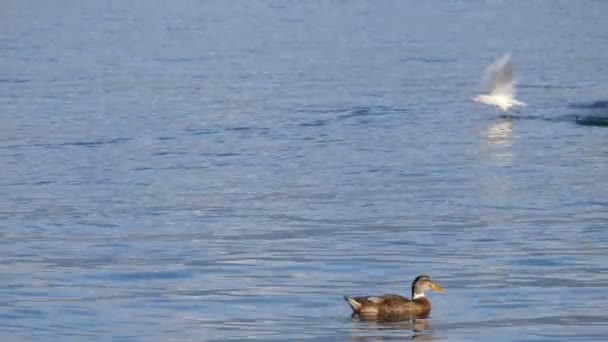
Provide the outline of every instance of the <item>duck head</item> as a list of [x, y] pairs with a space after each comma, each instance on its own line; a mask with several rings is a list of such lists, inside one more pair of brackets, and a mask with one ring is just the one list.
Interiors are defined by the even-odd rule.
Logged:
[[444, 293], [444, 290], [427, 275], [420, 275], [412, 282], [412, 299], [416, 299], [424, 296], [425, 291], [429, 290], [440, 293]]

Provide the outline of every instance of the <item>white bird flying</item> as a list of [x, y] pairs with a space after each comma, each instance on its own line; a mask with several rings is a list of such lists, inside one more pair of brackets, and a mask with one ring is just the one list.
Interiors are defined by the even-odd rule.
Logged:
[[486, 68], [484, 80], [485, 79], [484, 85], [488, 94], [479, 95], [474, 97], [472, 100], [476, 102], [496, 106], [506, 111], [513, 106], [525, 106], [526, 104], [515, 99], [515, 85], [513, 77], [513, 70], [510, 53], [505, 55]]

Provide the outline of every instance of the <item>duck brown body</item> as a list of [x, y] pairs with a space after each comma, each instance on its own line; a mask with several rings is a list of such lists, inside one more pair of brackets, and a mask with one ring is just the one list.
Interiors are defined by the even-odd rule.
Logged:
[[416, 278], [412, 284], [412, 300], [403, 296], [392, 294], [387, 294], [379, 296], [361, 296], [355, 297], [343, 296], [353, 311], [353, 316], [357, 316], [365, 318], [388, 319], [400, 319], [419, 318], [423, 319], [428, 317], [431, 311], [431, 304], [424, 294], [425, 290], [431, 290], [436, 292], [443, 293], [443, 289], [427, 276], [421, 275]]
[[[431, 311], [431, 303], [426, 297], [422, 297], [411, 300], [402, 296], [394, 294], [388, 294], [381, 296], [346, 298], [353, 310], [353, 316], [371, 316], [384, 319], [395, 318], [427, 318]], [[360, 305], [352, 304], [350, 300], [353, 300]]]

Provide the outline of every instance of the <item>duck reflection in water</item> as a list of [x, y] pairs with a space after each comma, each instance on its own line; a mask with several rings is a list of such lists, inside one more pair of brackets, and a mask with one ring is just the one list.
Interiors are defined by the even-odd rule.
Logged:
[[433, 331], [430, 320], [426, 319], [398, 320], [399, 321], [373, 320], [372, 318], [356, 317], [353, 321], [356, 325], [354, 331], [357, 335], [350, 338], [351, 341], [371, 341], [394, 340], [398, 337], [401, 337], [404, 331], [412, 331], [411, 339], [419, 341], [436, 341], [433, 335]]

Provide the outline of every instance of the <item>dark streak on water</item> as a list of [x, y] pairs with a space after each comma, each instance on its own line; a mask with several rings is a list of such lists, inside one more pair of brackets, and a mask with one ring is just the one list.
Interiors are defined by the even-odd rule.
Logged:
[[591, 115], [576, 115], [572, 114], [568, 115], [564, 115], [556, 117], [545, 117], [533, 115], [504, 114], [498, 116], [502, 119], [513, 120], [536, 120], [550, 122], [571, 122], [579, 125], [586, 126], [595, 126], [599, 127], [608, 126], [608, 111], [605, 116]]
[[[601, 128], [606, 117], [608, 3], [601, 1], [420, 1], [276, 2], [180, 1], [109, 1], [73, 2], [5, 2], [0, 13], [0, 203], [0, 336], [2, 341], [225, 341], [255, 337], [261, 340], [365, 341], [414, 339], [440, 341], [604, 341], [608, 333], [608, 266], [608, 213], [606, 129]], [[350, 319], [344, 294], [407, 293], [410, 280], [418, 273], [429, 273], [447, 290], [444, 295], [430, 294], [434, 309], [430, 320], [413, 322], [366, 322]], [[496, 109], [471, 102], [484, 66], [511, 49], [522, 83], [517, 97], [530, 105], [503, 116]]]
[[578, 103], [570, 104], [570, 106], [574, 108], [587, 109], [591, 109], [591, 110], [595, 109], [604, 110], [608, 110], [608, 101], [601, 100], [599, 101], [595, 101], [588, 103]]

